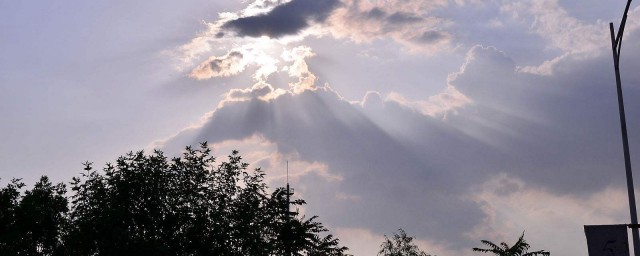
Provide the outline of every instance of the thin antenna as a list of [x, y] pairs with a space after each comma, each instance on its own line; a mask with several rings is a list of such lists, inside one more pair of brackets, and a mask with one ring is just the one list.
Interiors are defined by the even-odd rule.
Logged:
[[289, 183], [289, 168], [288, 159], [286, 162], [286, 169], [287, 173], [286, 182], [287, 200], [287, 219], [291, 218], [290, 217], [290, 199], [291, 191]]
[[286, 232], [285, 243], [285, 255], [287, 256], [291, 256], [292, 254], [291, 227], [290, 197], [291, 193], [290, 194], [289, 175], [289, 168], [288, 159], [286, 162], [286, 170], [287, 174], [286, 181], [287, 182], [286, 187], [286, 195], [287, 205], [285, 214], [286, 222], [286, 226], [287, 230], [284, 232]]

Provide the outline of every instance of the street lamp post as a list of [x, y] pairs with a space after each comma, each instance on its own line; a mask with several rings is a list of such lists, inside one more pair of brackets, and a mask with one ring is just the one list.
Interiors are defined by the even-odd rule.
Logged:
[[634, 256], [640, 256], [640, 236], [638, 230], [638, 224], [634, 189], [628, 140], [625, 114], [623, 97], [621, 83], [620, 72], [619, 68], [620, 52], [622, 44], [622, 39], [628, 12], [632, 0], [628, 0], [620, 26], [616, 36], [613, 23], [610, 23], [610, 29], [614, 66], [616, 79], [618, 103], [621, 127], [626, 174], [631, 223], [634, 252]]

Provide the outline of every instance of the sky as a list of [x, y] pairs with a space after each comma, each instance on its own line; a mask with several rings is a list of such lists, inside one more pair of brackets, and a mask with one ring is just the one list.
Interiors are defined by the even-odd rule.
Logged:
[[[401, 228], [414, 237], [422, 250], [435, 255], [475, 255], [470, 248], [481, 246], [480, 239], [512, 243], [524, 232], [533, 249], [546, 249], [555, 255], [579, 256], [588, 254], [582, 225], [628, 223], [629, 215], [608, 23], [619, 24], [626, 1], [504, 0], [342, 0], [122, 1], [0, 1], [0, 184], [15, 176], [31, 184], [42, 174], [60, 182], [80, 174], [85, 160], [100, 166], [130, 151], [160, 149], [176, 157], [184, 147], [207, 140], [221, 160], [235, 148], [253, 168], [262, 167], [272, 188], [285, 185], [287, 160], [295, 194], [309, 202], [299, 211], [316, 216], [356, 255], [375, 255], [384, 237]], [[640, 6], [632, 3], [623, 41], [621, 66], [633, 167], [639, 165], [640, 93]]]

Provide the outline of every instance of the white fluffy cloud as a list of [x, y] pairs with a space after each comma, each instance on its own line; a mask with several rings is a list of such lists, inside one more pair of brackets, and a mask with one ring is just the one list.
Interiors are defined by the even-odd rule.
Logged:
[[315, 74], [309, 71], [309, 69], [305, 59], [311, 57], [315, 55], [309, 47], [303, 46], [299, 46], [287, 51], [283, 52], [282, 57], [284, 60], [291, 63], [291, 65], [283, 67], [283, 71], [288, 71], [289, 76], [297, 78], [297, 82], [290, 83], [289, 85], [291, 89], [294, 93], [299, 93], [307, 89], [311, 89], [315, 86], [316, 78]]

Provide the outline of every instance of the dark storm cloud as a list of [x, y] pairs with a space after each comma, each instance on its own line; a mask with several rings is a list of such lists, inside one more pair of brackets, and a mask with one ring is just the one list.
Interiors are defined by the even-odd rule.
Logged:
[[292, 0], [292, 1], [279, 5], [274, 8], [268, 13], [255, 16], [244, 17], [229, 21], [222, 26], [224, 29], [228, 29], [234, 31], [240, 36], [258, 37], [263, 36], [267, 36], [273, 38], [277, 38], [288, 35], [294, 35], [310, 25], [313, 22], [323, 22], [340, 3], [338, 0]]

